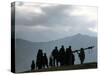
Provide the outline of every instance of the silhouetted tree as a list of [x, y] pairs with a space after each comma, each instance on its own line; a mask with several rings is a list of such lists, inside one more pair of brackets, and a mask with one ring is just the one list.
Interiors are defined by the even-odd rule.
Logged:
[[52, 50], [53, 62], [53, 66], [55, 66], [55, 63], [57, 67], [58, 65], [58, 50], [57, 45], [53, 51]]
[[43, 61], [43, 68], [45, 68], [45, 65], [48, 69], [48, 59], [46, 55], [46, 53], [44, 53], [42, 63]]
[[49, 66], [52, 67], [53, 65], [53, 61], [52, 63], [53, 59], [51, 55], [49, 58]]
[[65, 50], [63, 44], [59, 51], [59, 58], [60, 64], [61, 66], [65, 64]]
[[42, 62], [43, 58], [43, 54], [42, 49], [39, 49], [37, 55], [36, 63], [36, 67], [39, 69], [41, 69], [43, 65], [43, 60]]
[[85, 53], [83, 48], [80, 49], [80, 53], [78, 53], [78, 55], [80, 59], [81, 64], [83, 64], [85, 57]]
[[31, 69], [31, 71], [35, 69], [35, 65], [34, 60], [32, 60]]

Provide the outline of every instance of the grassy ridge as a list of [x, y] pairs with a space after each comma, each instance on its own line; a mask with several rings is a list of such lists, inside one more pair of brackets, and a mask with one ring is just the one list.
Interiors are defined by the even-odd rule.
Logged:
[[88, 69], [97, 68], [97, 63], [95, 62], [91, 62], [93, 63], [87, 63], [74, 65], [65, 66], [57, 67], [53, 67], [45, 69], [36, 70], [30, 71], [25, 71], [20, 73], [23, 73], [36, 72], [40, 72], [51, 71], [55, 71], [66, 70], [70, 70], [83, 69]]

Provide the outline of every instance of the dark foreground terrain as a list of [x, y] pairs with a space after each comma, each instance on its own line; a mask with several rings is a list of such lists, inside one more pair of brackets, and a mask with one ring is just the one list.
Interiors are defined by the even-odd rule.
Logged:
[[91, 63], [80, 64], [74, 65], [65, 66], [57, 67], [53, 67], [45, 69], [36, 70], [30, 71], [25, 71], [20, 73], [23, 73], [36, 72], [41, 72], [52, 71], [56, 71], [67, 70], [71, 70], [84, 69], [90, 69], [97, 68], [97, 63], [95, 62], [93, 62]]

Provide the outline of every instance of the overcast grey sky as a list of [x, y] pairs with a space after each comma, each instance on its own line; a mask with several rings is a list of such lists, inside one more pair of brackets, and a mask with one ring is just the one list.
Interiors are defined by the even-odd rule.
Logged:
[[15, 25], [16, 37], [17, 38], [23, 39], [36, 42], [41, 42], [53, 40], [66, 37], [69, 36], [74, 35], [78, 33], [85, 34], [93, 36], [96, 36], [97, 30], [97, 9], [96, 7], [82, 6], [67, 5], [55, 4], [39, 3], [23, 3], [17, 2], [15, 7], [16, 7], [15, 21]]

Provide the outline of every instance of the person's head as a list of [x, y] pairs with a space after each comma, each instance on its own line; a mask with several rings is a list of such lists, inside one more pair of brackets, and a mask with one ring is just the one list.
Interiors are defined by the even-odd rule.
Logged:
[[82, 47], [81, 50], [84, 50]]
[[37, 54], [38, 56], [43, 55], [42, 49], [39, 49]]
[[32, 63], [34, 63], [34, 60], [32, 60]]
[[80, 49], [82, 53], [84, 50], [83, 48]]
[[71, 49], [71, 46], [68, 47]]
[[42, 53], [42, 49], [40, 49], [37, 51]]
[[60, 46], [63, 48], [64, 48], [64, 45]]
[[57, 49], [57, 46], [55, 46], [55, 49]]

